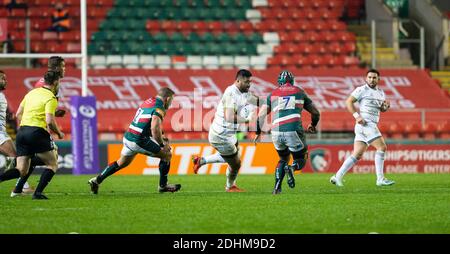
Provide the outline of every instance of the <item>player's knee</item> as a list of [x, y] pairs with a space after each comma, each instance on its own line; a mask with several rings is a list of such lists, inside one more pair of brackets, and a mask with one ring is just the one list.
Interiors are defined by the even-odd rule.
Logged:
[[356, 153], [352, 155], [356, 158], [355, 159], [359, 161], [362, 157], [363, 153]]
[[293, 162], [293, 166], [295, 170], [299, 170], [303, 169], [306, 164], [308, 157], [308, 153], [307, 149], [303, 149], [303, 150], [296, 152], [292, 152], [294, 161]]

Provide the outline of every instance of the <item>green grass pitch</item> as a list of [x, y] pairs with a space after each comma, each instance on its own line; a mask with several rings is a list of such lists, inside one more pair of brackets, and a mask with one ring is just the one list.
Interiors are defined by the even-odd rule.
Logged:
[[[273, 175], [239, 175], [238, 185], [248, 191], [244, 193], [224, 193], [225, 175], [215, 175], [169, 176], [169, 182], [183, 184], [180, 193], [157, 193], [158, 176], [112, 176], [103, 183], [97, 196], [90, 194], [87, 181], [91, 176], [56, 175], [45, 192], [51, 200], [32, 200], [30, 195], [10, 199], [9, 195], [15, 181], [4, 182], [0, 184], [0, 233], [50, 233], [63, 234], [74, 232], [82, 234], [102, 233], [130, 233], [187, 234], [196, 233], [253, 234], [297, 234], [310, 233], [314, 234], [347, 233], [365, 234], [376, 232], [381, 234], [392, 233], [450, 233], [450, 174], [406, 174], [388, 175], [398, 183], [388, 187], [375, 187], [375, 174], [366, 175], [350, 174], [345, 177], [345, 187], [338, 188], [328, 182], [330, 174], [296, 174], [297, 186], [292, 190], [284, 182], [282, 195], [272, 195]], [[37, 186], [38, 176], [33, 175], [29, 181], [33, 186]]]

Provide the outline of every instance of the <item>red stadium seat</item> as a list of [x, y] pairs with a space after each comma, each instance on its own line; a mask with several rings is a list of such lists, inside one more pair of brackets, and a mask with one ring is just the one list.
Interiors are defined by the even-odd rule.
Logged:
[[311, 65], [316, 68], [323, 67], [327, 66], [325, 62], [320, 55], [314, 54], [310, 54], [309, 56], [308, 54], [308, 59], [310, 59]]
[[245, 34], [247, 31], [247, 33], [252, 31], [254, 30], [253, 28], [253, 24], [251, 22], [247, 21], [241, 21], [243, 22], [239, 22], [239, 28], [241, 32], [242, 30]]
[[437, 126], [437, 133], [440, 139], [450, 139], [450, 122], [448, 121], [445, 122], [438, 125]]
[[160, 29], [164, 32], [172, 32], [176, 31], [177, 27], [177, 23], [174, 21], [169, 20], [165, 20], [160, 23]]
[[278, 8], [274, 9], [264, 8], [265, 9], [260, 9], [262, 19], [264, 20], [269, 19], [276, 19], [277, 17], [277, 15], [278, 11], [277, 13]]
[[298, 50], [297, 52], [301, 54], [305, 54], [304, 55], [312, 53], [313, 49], [312, 44], [308, 43], [302, 43], [298, 44], [297, 50]]
[[328, 2], [324, 0], [316, 0], [312, 1], [312, 7], [316, 9], [319, 9], [320, 7], [320, 9], [325, 7], [329, 4], [326, 3]]
[[420, 127], [419, 123], [407, 123], [405, 127], [405, 131], [408, 139], [419, 139], [421, 136], [422, 132], [421, 125]]
[[304, 21], [300, 22], [299, 22], [298, 26], [299, 30], [304, 31], [302, 32], [307, 32], [311, 30], [313, 30], [313, 28], [311, 22], [306, 22], [308, 21], [302, 22]]
[[20, 30], [13, 30], [9, 32], [11, 39], [11, 40], [15, 41], [20, 40], [25, 40], [26, 35], [24, 34], [26, 33]]
[[313, 31], [308, 31], [305, 33], [305, 37], [311, 42], [314, 43], [314, 42], [318, 41], [319, 36], [317, 32]]
[[326, 22], [322, 20], [313, 20], [315, 21], [311, 21], [311, 24], [312, 28], [319, 32], [325, 30], [329, 30], [330, 28], [327, 22]]
[[306, 8], [313, 7], [313, 1], [307, 0], [298, 0], [297, 2], [297, 6], [301, 8]]
[[294, 41], [292, 35], [291, 37], [291, 33], [289, 32], [284, 31], [280, 31], [279, 33], [278, 31], [278, 34], [281, 44], [292, 42]]
[[[235, 22], [229, 21], [225, 21], [227, 22], [223, 22], [222, 26], [224, 31], [228, 33], [235, 33], [239, 31], [239, 27], [237, 23]], [[264, 22], [259, 22], [262, 23]]]
[[223, 31], [222, 22], [218, 21], [212, 21], [207, 23], [208, 31], [209, 31], [213, 33], [215, 33]]
[[67, 43], [67, 47], [66, 51], [70, 53], [80, 53], [81, 51], [81, 46], [79, 42], [78, 43], [70, 42], [71, 43]]
[[57, 40], [58, 38], [58, 34], [56, 32], [46, 31], [44, 33], [43, 31], [42, 38], [44, 40]]
[[336, 31], [343, 31], [347, 30], [347, 28], [346, 24], [340, 21], [332, 20], [333, 21], [329, 21], [330, 29]]
[[425, 123], [422, 127], [423, 138], [429, 140], [434, 140], [437, 136], [437, 125], [433, 123]]
[[343, 42], [355, 42], [356, 40], [356, 38], [354, 34], [350, 32], [346, 31], [338, 31], [336, 35], [339, 40]]
[[318, 35], [317, 40], [322, 42], [326, 42], [328, 43], [335, 40], [335, 34], [333, 32], [329, 31], [322, 31], [318, 33]]
[[15, 41], [14, 43], [14, 47], [16, 52], [21, 52], [19, 53], [25, 52], [26, 48], [25, 43], [25, 41]]
[[286, 31], [294, 31], [299, 30], [298, 22], [297, 22], [290, 20], [283, 20], [281, 21], [280, 22], [280, 28]]
[[336, 62], [336, 57], [330, 54], [326, 54], [321, 58], [323, 58], [324, 64], [331, 68], [334, 67], [336, 67], [337, 61]]
[[157, 20], [148, 20], [146, 24], [146, 30], [150, 32], [157, 32], [161, 30], [160, 26], [160, 22]]
[[315, 20], [320, 19], [322, 18], [322, 14], [318, 12], [313, 9], [305, 9], [307, 19], [311, 20]]
[[81, 37], [80, 31], [66, 31], [68, 32], [60, 33], [59, 34], [59, 39], [63, 41], [78, 41], [82, 38]]
[[338, 55], [343, 53], [344, 52], [342, 47], [341, 43], [334, 41], [328, 44], [328, 48], [327, 52], [332, 53]]
[[289, 33], [292, 38], [295, 42], [307, 42], [308, 40], [306, 36], [303, 32], [298, 32], [294, 31]]
[[290, 18], [291, 18], [300, 22], [302, 22], [307, 19], [307, 14], [302, 10], [304, 9], [299, 8], [298, 9], [294, 9], [290, 11]]
[[403, 139], [404, 137], [404, 128], [402, 123], [398, 123], [397, 122], [390, 124], [389, 132], [390, 136], [394, 139]]

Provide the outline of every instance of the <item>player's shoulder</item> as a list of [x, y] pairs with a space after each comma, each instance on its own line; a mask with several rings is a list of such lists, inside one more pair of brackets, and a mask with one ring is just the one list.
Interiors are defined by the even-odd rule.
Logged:
[[237, 94], [238, 90], [236, 86], [235, 85], [231, 85], [227, 87], [224, 92], [224, 96], [225, 94], [229, 95], [232, 95]]

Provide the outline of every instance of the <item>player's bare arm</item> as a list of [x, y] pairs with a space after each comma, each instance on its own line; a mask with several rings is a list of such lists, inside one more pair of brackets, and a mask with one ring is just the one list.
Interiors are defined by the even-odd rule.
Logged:
[[253, 141], [254, 141], [255, 145], [256, 143], [260, 138], [261, 134], [261, 130], [264, 125], [264, 124], [266, 117], [270, 111], [270, 107], [269, 109], [268, 105], [265, 104], [261, 106], [258, 116], [257, 121], [257, 128], [256, 135]]
[[315, 103], [311, 103], [307, 105], [303, 108], [311, 114], [311, 123], [308, 125], [307, 130], [310, 133], [316, 133], [317, 131], [316, 127], [320, 119], [320, 112], [314, 104]]
[[60, 131], [55, 119], [55, 116], [53, 114], [47, 113], [46, 114], [46, 121], [48, 128], [52, 131], [57, 134], [59, 139], [63, 139], [65, 134]]
[[164, 146], [164, 141], [161, 128], [162, 119], [158, 116], [157, 115], [153, 115], [152, 117], [151, 128], [152, 137], [161, 145], [162, 143]]
[[19, 107], [16, 113], [16, 118], [19, 124], [21, 121], [21, 119], [23, 114], [23, 110], [24, 110], [23, 106], [19, 106]]
[[352, 96], [349, 96], [347, 100], [346, 101], [346, 105], [347, 109], [353, 116], [358, 124], [366, 125], [364, 124], [366, 123], [365, 121], [360, 115], [357, 111], [354, 105], [354, 103], [358, 100]]

